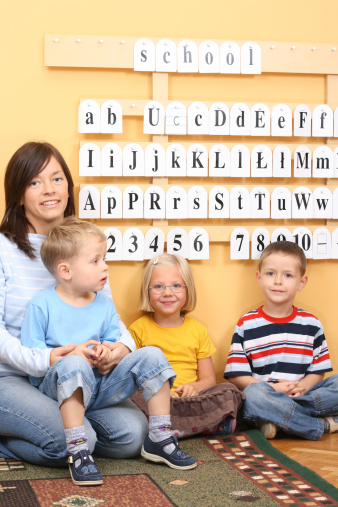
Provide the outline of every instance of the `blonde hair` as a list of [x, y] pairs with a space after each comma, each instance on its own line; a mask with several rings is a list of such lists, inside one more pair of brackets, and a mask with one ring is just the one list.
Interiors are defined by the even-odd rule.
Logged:
[[145, 312], [155, 312], [150, 304], [149, 293], [149, 286], [153, 269], [158, 266], [178, 267], [180, 275], [181, 275], [187, 288], [187, 296], [185, 304], [180, 313], [184, 315], [189, 312], [193, 311], [196, 305], [196, 291], [193, 276], [188, 262], [183, 258], [177, 255], [165, 253], [154, 257], [149, 261], [144, 270], [143, 281], [141, 289], [141, 300], [139, 309]]
[[99, 241], [106, 241], [106, 237], [103, 231], [95, 225], [89, 222], [79, 220], [74, 216], [70, 216], [65, 219], [59, 224], [53, 227], [46, 238], [41, 247], [41, 259], [48, 270], [55, 276], [57, 267], [60, 262], [69, 260], [77, 256], [82, 248], [87, 244], [90, 239], [94, 237]]
[[264, 260], [269, 256], [275, 253], [281, 253], [285, 255], [289, 255], [295, 257], [299, 261], [300, 269], [301, 276], [304, 276], [306, 271], [306, 263], [307, 265], [306, 257], [303, 250], [295, 243], [291, 241], [275, 241], [277, 242], [270, 243], [263, 251], [260, 257], [259, 263], [258, 270], [261, 271], [262, 265]]

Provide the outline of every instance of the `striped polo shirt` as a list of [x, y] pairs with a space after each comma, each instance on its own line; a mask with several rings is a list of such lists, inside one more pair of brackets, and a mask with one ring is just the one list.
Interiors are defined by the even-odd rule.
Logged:
[[275, 382], [282, 380], [301, 380], [306, 374], [320, 374], [325, 372], [332, 371], [331, 363], [322, 325], [318, 319], [310, 313], [295, 307], [291, 315], [285, 318], [276, 318], [266, 315], [261, 307], [242, 316], [236, 325], [223, 377], [251, 375], [257, 380]]

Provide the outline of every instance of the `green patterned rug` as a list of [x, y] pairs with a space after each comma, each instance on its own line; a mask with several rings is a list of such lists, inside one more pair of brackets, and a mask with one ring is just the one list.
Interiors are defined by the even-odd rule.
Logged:
[[198, 460], [198, 467], [190, 471], [179, 471], [171, 469], [164, 465], [154, 464], [139, 458], [131, 460], [118, 460], [98, 459], [97, 462], [104, 477], [104, 485], [99, 487], [77, 487], [70, 481], [68, 469], [53, 469], [38, 467], [22, 462], [0, 459], [0, 507], [109, 507], [113, 506], [166, 507], [172, 506], [187, 507], [197, 507], [238, 506], [250, 503], [260, 507], [267, 507], [279, 505], [297, 507], [338, 506], [338, 490], [310, 470], [300, 465], [273, 448], [257, 429], [244, 432], [224, 437], [193, 438], [182, 441], [181, 446]]

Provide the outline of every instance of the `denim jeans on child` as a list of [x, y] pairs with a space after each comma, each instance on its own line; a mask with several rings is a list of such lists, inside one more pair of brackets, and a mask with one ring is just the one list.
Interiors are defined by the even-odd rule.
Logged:
[[[155, 348], [146, 352], [137, 351], [127, 355], [111, 373], [102, 377], [100, 382], [93, 381], [93, 371], [86, 373], [90, 380], [89, 384], [93, 389], [93, 397], [87, 395], [88, 406], [85, 416], [84, 424], [90, 451], [98, 455], [113, 458], [129, 458], [138, 455], [148, 431], [147, 419], [134, 403], [127, 399], [132, 386], [136, 391], [138, 381], [150, 397], [161, 387], [166, 380], [175, 378], [175, 374], [161, 351]], [[17, 458], [42, 466], [65, 466], [68, 454], [65, 440], [63, 424], [57, 401], [46, 396], [30, 384], [27, 377], [13, 376], [0, 377], [0, 457]], [[91, 369], [86, 361], [78, 356], [72, 355], [58, 361], [49, 371], [52, 379], [58, 367], [68, 389], [72, 382], [63, 369], [71, 371], [83, 365], [86, 372]], [[116, 392], [114, 406], [103, 407], [105, 394]], [[95, 389], [109, 389], [95, 399]], [[135, 359], [140, 361], [142, 355], [142, 361], [136, 366], [131, 364]], [[87, 393], [87, 380], [84, 384]], [[133, 355], [138, 353], [138, 359]]]
[[273, 386], [264, 382], [252, 383], [244, 389], [245, 400], [242, 406], [243, 419], [248, 423], [252, 423], [256, 420], [261, 420], [271, 422], [287, 433], [294, 434], [310, 440], [319, 440], [324, 432], [324, 427], [321, 418], [327, 416], [338, 415], [338, 375], [334, 375], [323, 380], [310, 389], [304, 396], [292, 397], [274, 390]]

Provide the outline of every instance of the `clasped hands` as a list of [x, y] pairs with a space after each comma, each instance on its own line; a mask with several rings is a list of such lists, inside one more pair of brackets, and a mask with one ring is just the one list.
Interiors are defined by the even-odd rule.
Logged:
[[101, 343], [95, 340], [90, 340], [78, 345], [71, 344], [53, 349], [50, 358], [50, 365], [52, 366], [55, 362], [63, 357], [70, 355], [78, 355], [84, 358], [91, 366], [95, 366], [100, 374], [105, 375], [111, 371], [130, 351], [129, 348], [120, 342], [108, 343], [107, 342]]
[[266, 382], [270, 385], [278, 392], [282, 392], [291, 397], [297, 397], [301, 396], [305, 394], [307, 390], [305, 386], [300, 384], [300, 381], [291, 381], [281, 380], [277, 383], [274, 383]]

